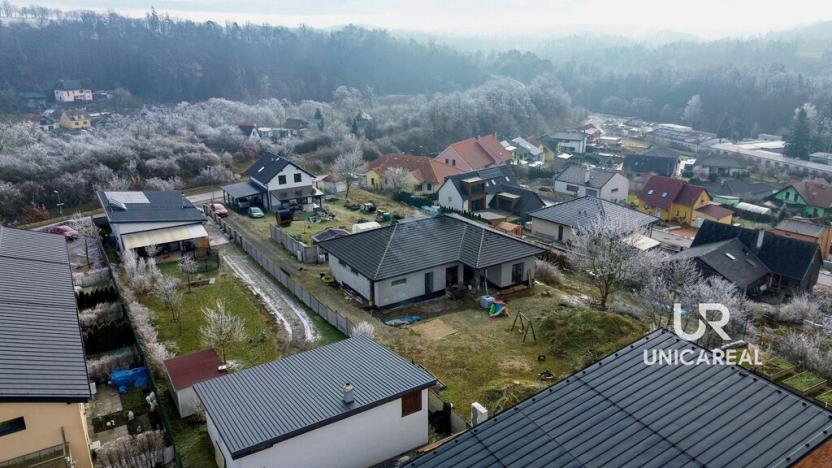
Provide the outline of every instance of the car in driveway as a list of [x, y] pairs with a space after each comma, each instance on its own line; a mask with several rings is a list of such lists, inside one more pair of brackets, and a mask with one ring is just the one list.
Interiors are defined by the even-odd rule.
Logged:
[[74, 229], [69, 226], [65, 225], [57, 225], [49, 228], [48, 232], [52, 234], [56, 234], [63, 235], [65, 239], [70, 240], [74, 240], [80, 238], [80, 233]]
[[258, 207], [250, 207], [248, 210], [248, 216], [252, 218], [263, 218], [265, 215], [263, 211]]
[[212, 203], [210, 206], [212, 211], [218, 216], [220, 217], [224, 217], [228, 216], [228, 211], [222, 204], [218, 203]]

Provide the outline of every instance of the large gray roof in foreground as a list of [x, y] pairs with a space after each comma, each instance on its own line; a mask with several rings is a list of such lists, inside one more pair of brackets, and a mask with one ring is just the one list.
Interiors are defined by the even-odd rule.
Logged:
[[66, 243], [64, 236], [0, 227], [0, 402], [87, 402], [90, 397], [85, 358], [79, 327], [78, 315]]
[[643, 350], [705, 350], [665, 330], [658, 330], [460, 435], [411, 463], [415, 467], [581, 466], [596, 467], [679, 467], [789, 466], [832, 437], [832, 413], [742, 368], [719, 365], [646, 365], [643, 358]]
[[491, 228], [485, 225], [454, 214], [447, 214], [429, 218], [422, 218], [401, 222], [382, 228], [320, 242], [320, 247], [357, 270], [366, 278], [376, 281], [459, 261], [472, 268], [480, 269], [511, 261], [542, 254], [545, 250], [537, 246]]
[[[282, 441], [399, 398], [408, 393], [429, 387], [437, 381], [432, 375], [367, 337], [355, 337], [196, 384], [194, 388], [224, 443], [235, 459], [253, 452], [264, 449]], [[342, 400], [342, 386], [348, 382], [354, 386], [354, 403], [347, 405]]]

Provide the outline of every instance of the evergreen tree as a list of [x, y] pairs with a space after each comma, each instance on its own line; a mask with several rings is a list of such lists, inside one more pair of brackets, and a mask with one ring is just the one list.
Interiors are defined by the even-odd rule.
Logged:
[[793, 120], [786, 138], [784, 150], [784, 155], [788, 157], [807, 160], [809, 156], [811, 139], [810, 129], [808, 123], [807, 114], [805, 109], [801, 107], [798, 111]]

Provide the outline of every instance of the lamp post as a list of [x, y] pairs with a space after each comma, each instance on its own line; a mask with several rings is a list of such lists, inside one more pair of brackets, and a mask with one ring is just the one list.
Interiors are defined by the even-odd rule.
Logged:
[[63, 216], [63, 212], [62, 209], [63, 203], [61, 202], [60, 193], [58, 190], [53, 190], [53, 192], [57, 195], [58, 201], [59, 202], [55, 205], [58, 207], [60, 216]]

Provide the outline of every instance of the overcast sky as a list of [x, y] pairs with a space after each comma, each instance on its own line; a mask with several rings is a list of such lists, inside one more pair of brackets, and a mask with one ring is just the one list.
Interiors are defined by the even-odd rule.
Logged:
[[[159, 11], [178, 17], [202, 20], [250, 22], [294, 26], [301, 24], [322, 28], [350, 24], [432, 32], [465, 34], [524, 33], [530, 32], [560, 34], [588, 30], [621, 34], [666, 31], [680, 32], [708, 38], [741, 35], [752, 35], [832, 19], [830, 0], [516, 0], [244, 0], [33, 0], [30, 3], [65, 9], [112, 9], [125, 15], [142, 16], [153, 6]], [[11, 0], [18, 5], [29, 3], [24, 0]]]

